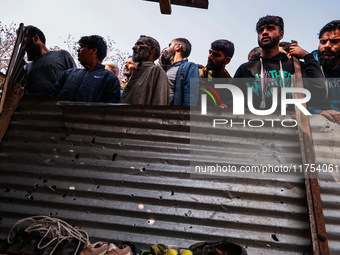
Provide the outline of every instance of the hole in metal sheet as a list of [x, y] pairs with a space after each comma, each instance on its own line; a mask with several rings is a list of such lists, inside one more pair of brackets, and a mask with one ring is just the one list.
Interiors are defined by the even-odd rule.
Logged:
[[80, 155], [79, 157], [79, 154], [76, 154], [75, 157], [77, 159], [79, 159]]
[[67, 195], [66, 193], [61, 196], [65, 198]]
[[134, 194], [129, 195], [132, 197], [134, 197]]
[[45, 179], [42, 179], [44, 180], [41, 182], [45, 183], [49, 180]]
[[154, 219], [150, 219], [149, 221], [148, 219], [148, 224], [152, 225], [156, 222], [155, 221]]
[[5, 193], [9, 193], [11, 190], [8, 186], [7, 188], [6, 186]]
[[145, 171], [145, 167], [141, 167], [140, 170], [141, 172]]
[[162, 196], [160, 196], [159, 199], [162, 199]]
[[175, 195], [174, 194], [174, 191], [171, 191], [171, 196]]
[[273, 240], [276, 240], [274, 241], [279, 242], [279, 240], [275, 234], [272, 234], [271, 236]]
[[116, 153], [115, 152], [112, 156], [112, 161], [116, 161], [115, 160], [118, 154]]
[[101, 187], [99, 185], [95, 188], [99, 189]]
[[32, 193], [31, 191], [27, 191], [27, 193], [25, 195], [26, 198], [32, 200], [34, 200], [34, 196], [33, 198]]
[[90, 143], [93, 144], [95, 144], [95, 136], [91, 141]]

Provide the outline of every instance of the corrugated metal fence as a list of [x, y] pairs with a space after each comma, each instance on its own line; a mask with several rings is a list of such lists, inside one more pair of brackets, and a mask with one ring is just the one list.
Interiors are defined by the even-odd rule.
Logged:
[[325, 118], [319, 115], [313, 115], [310, 119], [317, 164], [323, 165], [334, 166], [334, 168], [329, 170], [324, 173], [323, 172], [319, 173], [319, 181], [321, 196], [323, 203], [323, 207], [327, 233], [328, 237], [331, 254], [340, 254], [340, 173], [338, 168], [340, 165], [340, 125], [329, 121]]
[[[249, 254], [311, 254], [311, 241], [304, 183], [303, 178], [268, 178], [264, 179], [233, 176], [226, 178], [193, 178], [190, 174], [191, 149], [202, 153], [202, 162], [207, 154], [211, 156], [227, 155], [233, 164], [252, 164], [260, 162], [268, 162], [286, 164], [302, 164], [296, 128], [266, 127], [259, 129], [246, 128], [223, 130], [216, 130], [207, 137], [207, 132], [212, 126], [208, 123], [191, 123], [198, 128], [190, 131], [190, 113], [187, 108], [175, 107], [147, 107], [118, 105], [61, 103], [57, 106], [55, 101], [30, 98], [25, 98], [14, 116], [0, 149], [0, 237], [5, 238], [11, 226], [19, 219], [33, 215], [47, 215], [60, 218], [81, 227], [89, 233], [91, 241], [102, 240], [113, 242], [129, 241], [143, 247], [159, 242], [187, 247], [197, 241], [226, 239], [246, 247]], [[193, 134], [195, 143], [189, 144]]]

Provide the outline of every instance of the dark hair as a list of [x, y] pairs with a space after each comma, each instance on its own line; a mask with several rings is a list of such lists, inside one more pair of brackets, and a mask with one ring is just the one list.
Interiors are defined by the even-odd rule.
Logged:
[[287, 42], [280, 42], [279, 45], [279, 47], [282, 47], [284, 51], [288, 53], [290, 49], [291, 43]]
[[97, 35], [93, 35], [89, 36], [82, 36], [78, 43], [81, 45], [83, 44], [88, 46], [89, 49], [97, 49], [97, 56], [100, 61], [104, 61], [102, 60], [106, 57], [107, 51], [107, 45], [105, 41], [102, 36]]
[[258, 20], [258, 21], [256, 25], [256, 30], [257, 32], [259, 28], [265, 25], [273, 24], [279, 26], [280, 31], [284, 31], [284, 23], [282, 18], [278, 16], [274, 16], [269, 15], [262, 17]]
[[141, 35], [140, 38], [146, 38], [147, 40], [147, 44], [150, 46], [154, 46], [155, 48], [155, 53], [154, 60], [158, 59], [160, 55], [160, 46], [157, 40], [152, 37], [144, 35]]
[[249, 60], [251, 59], [253, 55], [260, 55], [262, 52], [262, 48], [258, 46], [256, 47], [254, 47], [248, 54], [248, 60]]
[[333, 31], [337, 29], [339, 29], [340, 31], [340, 20], [334, 20], [330, 22], [325, 25], [320, 31], [319, 35], [319, 39], [320, 39], [322, 35], [326, 32]]
[[234, 45], [233, 43], [229, 41], [224, 39], [219, 39], [221, 40], [215, 40], [215, 41], [211, 43], [211, 49], [218, 51], [222, 51], [225, 55], [226, 56], [232, 58], [234, 54]]
[[36, 35], [38, 35], [42, 43], [44, 44], [46, 43], [46, 39], [44, 33], [38, 28], [34, 26], [30, 25], [29, 26], [25, 26], [25, 31], [27, 31], [27, 33], [31, 38], [35, 36]]
[[182, 44], [182, 53], [184, 58], [190, 57], [189, 56], [191, 52], [191, 44], [187, 39], [183, 38], [175, 38], [177, 39], [172, 40], [177, 42], [181, 44]]

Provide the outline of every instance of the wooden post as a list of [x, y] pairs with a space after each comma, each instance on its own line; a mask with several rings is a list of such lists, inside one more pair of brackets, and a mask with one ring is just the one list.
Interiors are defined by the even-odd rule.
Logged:
[[24, 91], [23, 86], [22, 88], [21, 84], [15, 83], [9, 83], [8, 89], [6, 91], [6, 95], [2, 95], [6, 98], [2, 112], [0, 114], [0, 144], [2, 140], [6, 132], [8, 127], [10, 124], [12, 115], [13, 115], [23, 95]]
[[[316, 171], [311, 171], [310, 167], [314, 164], [314, 167], [316, 162], [311, 133], [309, 120], [308, 116], [302, 113], [298, 107], [295, 107], [296, 115], [296, 119], [298, 123], [301, 150], [304, 167], [306, 190], [308, 207], [310, 216], [312, 242], [313, 244], [313, 254], [329, 255], [329, 251], [327, 235], [326, 231], [319, 185], [318, 184], [318, 176]], [[303, 88], [303, 84], [301, 70], [300, 62], [295, 56], [293, 58], [295, 73], [293, 76], [294, 87]], [[301, 98], [301, 93], [293, 93], [293, 98]], [[303, 107], [307, 107], [305, 103]]]
[[159, 0], [161, 12], [163, 14], [171, 14], [172, 10], [171, 9], [171, 0]]

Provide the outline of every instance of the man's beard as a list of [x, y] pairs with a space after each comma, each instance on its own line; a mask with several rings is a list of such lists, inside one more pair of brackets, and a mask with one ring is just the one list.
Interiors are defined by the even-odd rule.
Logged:
[[207, 64], [207, 69], [210, 70], [215, 70], [219, 67], [217, 66], [216, 66], [214, 62], [212, 60], [208, 59]]
[[[333, 65], [337, 63], [340, 59], [340, 50], [339, 52], [335, 52], [330, 50], [327, 51], [326, 50], [322, 51], [318, 51], [318, 57], [319, 61], [322, 66], [333, 67]], [[326, 53], [332, 52], [332, 55], [324, 55], [326, 52], [328, 52]]]
[[149, 55], [148, 49], [144, 49], [144, 50], [139, 51], [141, 52], [133, 51], [132, 59], [134, 63], [138, 62], [140, 63], [147, 60], [150, 54]]
[[280, 40], [280, 36], [278, 36], [276, 37], [270, 38], [270, 41], [266, 43], [261, 42], [263, 41], [258, 41], [259, 46], [263, 49], [268, 49], [272, 48], [277, 45], [278, 45]]
[[124, 76], [129, 77], [130, 77], [132, 73], [132, 69], [128, 70], [130, 69], [125, 69], [124, 67], [123, 74]]
[[34, 43], [31, 38], [26, 45], [25, 51], [27, 52], [27, 57], [29, 61], [32, 61], [37, 57], [41, 55], [41, 53], [39, 45], [34, 44]]
[[160, 57], [161, 66], [166, 67], [168, 67], [172, 65], [172, 62], [174, 58], [174, 53], [175, 53], [174, 51], [170, 52], [168, 51], [164, 51], [162, 54], [161, 59]]

